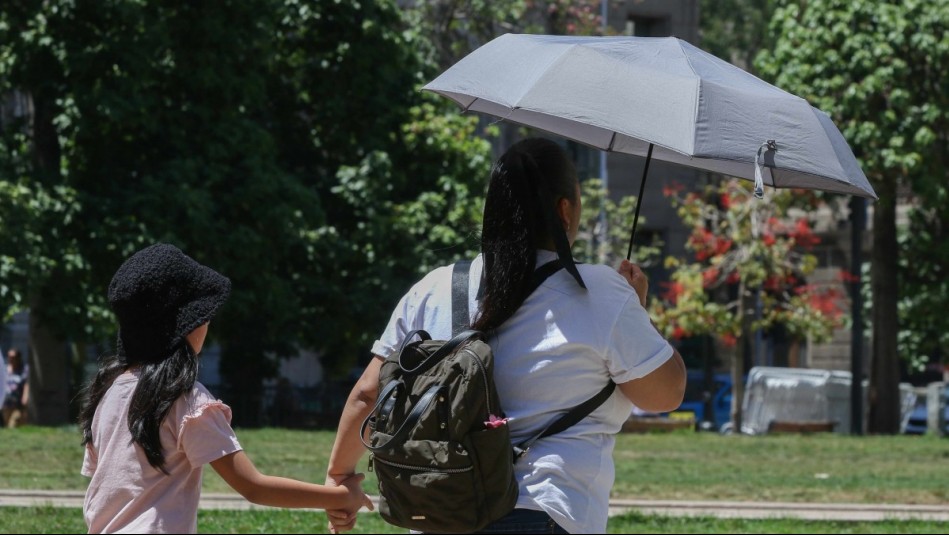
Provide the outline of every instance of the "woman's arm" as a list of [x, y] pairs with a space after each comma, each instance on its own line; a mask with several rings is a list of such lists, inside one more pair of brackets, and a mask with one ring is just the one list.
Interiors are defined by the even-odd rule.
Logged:
[[[353, 474], [359, 461], [365, 450], [359, 436], [361, 424], [372, 410], [378, 397], [379, 375], [383, 359], [375, 355], [351, 392], [343, 409], [328, 467], [326, 485], [337, 485]], [[331, 533], [339, 533], [353, 529], [356, 519], [355, 514], [340, 510], [327, 510], [330, 522], [329, 527]]]
[[378, 395], [380, 369], [383, 361], [380, 357], [374, 357], [365, 370], [351, 392], [343, 409], [334, 444], [330, 457], [328, 471], [328, 477], [336, 481], [350, 476], [355, 472], [356, 466], [365, 451], [359, 436], [360, 427], [374, 406]]
[[210, 463], [216, 472], [235, 490], [252, 503], [268, 506], [291, 508], [311, 508], [357, 510], [365, 505], [371, 510], [373, 506], [369, 499], [361, 490], [360, 483], [364, 477], [361, 473], [341, 482], [339, 486], [327, 486], [304, 482], [293, 479], [266, 475], [259, 472], [246, 454], [241, 450], [220, 458]]
[[674, 410], [679, 407], [683, 399], [686, 385], [686, 369], [681, 355], [673, 348], [673, 355], [657, 369], [645, 376], [618, 385], [621, 391], [634, 405], [647, 412], [666, 412]]
[[[674, 410], [681, 404], [685, 392], [687, 372], [681, 356], [673, 347], [673, 355], [661, 366], [647, 375], [618, 385], [621, 391], [634, 405], [647, 412], [666, 412]], [[624, 259], [618, 271], [635, 291], [643, 308], [646, 308], [648, 292], [648, 279], [640, 267]]]

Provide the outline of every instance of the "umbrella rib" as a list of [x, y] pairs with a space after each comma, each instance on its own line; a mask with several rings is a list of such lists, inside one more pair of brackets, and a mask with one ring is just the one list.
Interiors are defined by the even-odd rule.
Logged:
[[[682, 40], [676, 39], [675, 41], [679, 48], [689, 68], [692, 72], [695, 79], [695, 83], [697, 87], [693, 103], [693, 115], [692, 119], [693, 123], [693, 131], [695, 131], [694, 127], [698, 122], [700, 94], [701, 94], [703, 88], [702, 83], [702, 78], [696, 70], [689, 55], [685, 51]], [[690, 152], [694, 153], [695, 151], [696, 142], [695, 135], [692, 136]]]

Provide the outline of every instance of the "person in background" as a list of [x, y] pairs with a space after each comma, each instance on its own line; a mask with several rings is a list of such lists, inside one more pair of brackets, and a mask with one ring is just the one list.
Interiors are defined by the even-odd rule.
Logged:
[[[5, 352], [0, 349], [0, 389], [2, 389], [3, 396], [0, 399], [5, 399], [7, 366], [6, 361]], [[5, 420], [2, 414], [2, 401], [0, 401], [0, 426], [5, 426]]]
[[29, 382], [29, 368], [26, 364], [21, 352], [14, 348], [8, 351], [5, 369], [5, 392], [2, 409], [3, 420], [7, 428], [13, 428], [26, 424], [28, 420], [28, 404], [30, 395]]

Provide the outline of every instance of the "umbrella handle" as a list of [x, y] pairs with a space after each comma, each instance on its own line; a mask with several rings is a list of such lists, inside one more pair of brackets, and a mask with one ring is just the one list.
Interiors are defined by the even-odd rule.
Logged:
[[631, 254], [633, 246], [633, 241], [638, 222], [639, 215], [642, 202], [643, 194], [654, 145], [650, 143], [648, 148], [639, 194], [637, 200], [633, 223], [627, 256], [627, 260], [631, 259]]

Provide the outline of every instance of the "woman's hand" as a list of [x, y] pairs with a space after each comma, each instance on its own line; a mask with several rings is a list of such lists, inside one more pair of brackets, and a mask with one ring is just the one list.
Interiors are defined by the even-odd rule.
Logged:
[[[332, 510], [326, 509], [326, 513], [329, 520], [329, 532], [335, 534], [342, 533], [353, 529], [355, 525], [357, 517], [357, 512], [340, 509]], [[338, 475], [328, 475], [325, 482], [325, 486], [345, 486], [346, 481], [354, 477], [358, 474], [342, 474]], [[371, 502], [368, 507], [371, 511], [373, 509]]]
[[646, 307], [648, 288], [648, 279], [646, 275], [638, 265], [632, 263], [628, 260], [624, 259], [621, 264], [618, 270], [619, 274], [624, 277], [632, 288], [635, 290], [640, 300], [641, 306]]

